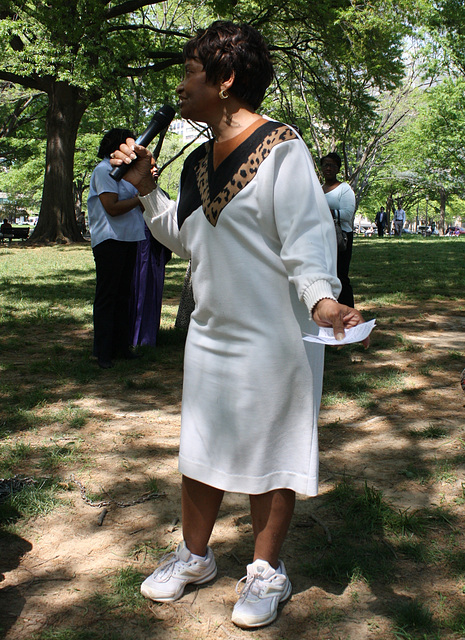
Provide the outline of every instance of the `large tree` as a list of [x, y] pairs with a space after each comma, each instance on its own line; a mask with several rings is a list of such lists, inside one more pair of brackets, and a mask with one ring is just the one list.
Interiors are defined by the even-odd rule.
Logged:
[[439, 48], [444, 57], [446, 64], [453, 65], [465, 78], [465, 5], [463, 0], [433, 0], [435, 1], [426, 3], [428, 18], [428, 22], [434, 41], [435, 46]]
[[[83, 114], [90, 105], [115, 91], [119, 78], [159, 72], [180, 61], [178, 39], [189, 35], [171, 31], [147, 16], [142, 9], [154, 5], [161, 4], [161, 0], [130, 0], [117, 2], [104, 0], [3, 0], [0, 15], [0, 35], [3, 43], [0, 79], [45, 94], [48, 100], [46, 119], [46, 135], [47, 141], [43, 190], [39, 220], [32, 237], [32, 241], [78, 241], [80, 237], [74, 213], [73, 190], [73, 166], [76, 137]], [[163, 37], [164, 48], [158, 47], [155, 36]]]
[[[304, 129], [308, 129], [305, 122], [310, 113], [326, 128], [334, 141], [344, 141], [366, 127], [380, 91], [395, 86], [401, 75], [401, 38], [405, 30], [405, 18], [398, 13], [398, 3], [412, 0], [361, 0], [356, 6], [349, 0], [321, 0], [317, 3], [300, 0], [239, 0], [205, 0], [205, 7], [175, 0], [170, 9], [170, 20], [162, 10], [168, 3], [139, 0], [65, 0], [2, 0], [6, 8], [0, 15], [0, 32], [5, 43], [0, 79], [42, 92], [48, 99], [46, 128], [47, 148], [43, 195], [39, 220], [32, 240], [77, 240], [79, 236], [75, 220], [72, 184], [75, 140], [82, 117], [103, 99], [125, 110], [124, 96], [136, 78], [131, 118], [125, 118], [126, 126], [139, 128], [136, 113], [142, 119], [145, 110], [143, 99], [148, 87], [153, 94], [153, 78], [163, 78], [169, 68], [179, 62], [181, 46], [196, 26], [193, 16], [200, 13], [203, 26], [212, 20], [212, 13], [250, 22], [262, 30], [270, 43], [275, 56], [279, 91], [272, 91], [264, 107], [266, 112], [277, 118], [295, 122], [294, 115], [301, 118]], [[304, 103], [311, 104], [311, 111], [288, 109], [304, 85]], [[80, 134], [101, 132], [101, 128], [80, 128]], [[106, 119], [110, 126], [118, 125], [114, 119]], [[283, 101], [275, 99], [281, 93]], [[171, 85], [167, 82], [166, 96]]]

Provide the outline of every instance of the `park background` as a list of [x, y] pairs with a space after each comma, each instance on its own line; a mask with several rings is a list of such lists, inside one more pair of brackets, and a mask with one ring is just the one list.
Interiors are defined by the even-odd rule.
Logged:
[[[156, 350], [145, 349], [143, 359], [101, 372], [91, 358], [91, 309], [95, 279], [92, 253], [78, 226], [102, 133], [117, 125], [141, 131], [159, 105], [175, 102], [174, 88], [182, 76], [181, 46], [195, 30], [217, 17], [249, 21], [265, 33], [275, 56], [277, 73], [262, 112], [299, 127], [314, 159], [334, 149], [343, 157], [343, 173], [356, 193], [359, 214], [371, 221], [382, 203], [390, 212], [400, 200], [411, 226], [435, 221], [438, 230], [462, 224], [464, 199], [465, 67], [465, 6], [455, 0], [399, 0], [292, 2], [209, 1], [195, 2], [2, 0], [0, 7], [0, 184], [2, 213], [16, 222], [25, 212], [36, 220], [30, 240], [0, 247], [0, 637], [10, 640], [243, 639], [251, 634], [234, 628], [228, 619], [235, 599], [234, 587], [252, 550], [252, 533], [243, 496], [231, 495], [226, 498], [212, 542], [219, 563], [219, 577], [209, 589], [191, 589], [179, 603], [160, 605], [142, 600], [137, 587], [156, 561], [180, 540], [177, 459], [184, 333], [173, 327], [186, 263], [174, 257], [167, 267], [162, 326]], [[356, 237], [352, 271], [357, 306], [377, 323], [370, 348], [328, 349], [321, 423], [321, 494], [316, 500], [300, 499], [284, 555], [295, 593], [274, 626], [252, 633], [259, 640], [459, 640], [465, 636], [465, 555], [464, 550], [465, 442], [460, 374], [464, 366], [465, 314], [464, 238], [406, 236], [401, 239]], [[187, 142], [174, 132], [167, 134], [160, 159], [162, 186], [174, 197]]]
[[[148, 0], [27, 1], [1, 0], [0, 31], [4, 45], [0, 53], [0, 210], [13, 221], [29, 216], [35, 223], [32, 235], [33, 242], [69, 242], [83, 239], [76, 220], [85, 209], [90, 175], [97, 162], [96, 153], [103, 134], [110, 128], [121, 126], [140, 133], [156, 109], [166, 103], [176, 104], [175, 88], [182, 76], [182, 46], [194, 31], [218, 18], [248, 21], [261, 30], [268, 41], [275, 60], [276, 77], [261, 110], [272, 118], [297, 125], [318, 166], [318, 158], [330, 151], [337, 151], [343, 159], [341, 178], [349, 182], [355, 192], [360, 215], [372, 221], [381, 204], [390, 213], [401, 202], [411, 229], [433, 222], [441, 234], [451, 225], [462, 226], [464, 198], [465, 78], [465, 6], [458, 0], [321, 0], [317, 2], [265, 0], [218, 0], [153, 2]], [[161, 185], [174, 197], [188, 140], [174, 131], [167, 135], [160, 159]]]

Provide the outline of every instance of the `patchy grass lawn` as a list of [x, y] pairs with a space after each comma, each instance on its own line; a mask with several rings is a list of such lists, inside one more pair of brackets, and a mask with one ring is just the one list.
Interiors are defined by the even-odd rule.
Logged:
[[[226, 495], [212, 539], [220, 573], [212, 586], [188, 589], [181, 600], [172, 604], [149, 603], [139, 595], [138, 586], [157, 561], [181, 540], [179, 486], [177, 467], [184, 333], [173, 328], [186, 262], [176, 259], [168, 265], [162, 326], [157, 349], [145, 349], [142, 360], [118, 363], [111, 371], [100, 370], [91, 357], [94, 268], [90, 247], [0, 247], [0, 479], [0, 587], [0, 638], [11, 640], [165, 640], [243, 639], [251, 636], [230, 623], [236, 585], [252, 555], [253, 543], [247, 500], [241, 495]], [[357, 303], [366, 317], [378, 319], [369, 351], [358, 345], [328, 350], [320, 426], [321, 462], [321, 493], [316, 499], [301, 498], [282, 555], [293, 583], [293, 595], [273, 626], [252, 632], [258, 640], [458, 639], [465, 637], [465, 554], [464, 550], [465, 456], [464, 395], [460, 387], [460, 372], [465, 366], [465, 310], [464, 239], [356, 239], [352, 273]]]

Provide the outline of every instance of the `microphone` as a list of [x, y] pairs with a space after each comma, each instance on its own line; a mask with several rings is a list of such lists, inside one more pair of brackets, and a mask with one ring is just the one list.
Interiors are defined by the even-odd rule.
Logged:
[[[147, 128], [136, 140], [136, 144], [146, 147], [155, 137], [158, 134], [169, 126], [175, 114], [175, 110], [170, 105], [163, 105], [154, 115]], [[132, 163], [114, 167], [110, 173], [110, 176], [116, 181], [120, 181], [128, 170]]]

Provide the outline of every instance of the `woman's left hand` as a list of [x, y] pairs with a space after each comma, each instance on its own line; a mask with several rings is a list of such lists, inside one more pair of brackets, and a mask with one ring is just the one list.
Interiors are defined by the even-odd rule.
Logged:
[[[325, 298], [319, 301], [312, 310], [312, 317], [318, 326], [327, 327], [332, 327], [337, 340], [342, 340], [345, 335], [345, 329], [353, 327], [364, 322], [364, 319], [360, 312], [353, 308], [341, 304], [334, 300]], [[368, 336], [362, 343], [367, 348], [370, 342]]]

